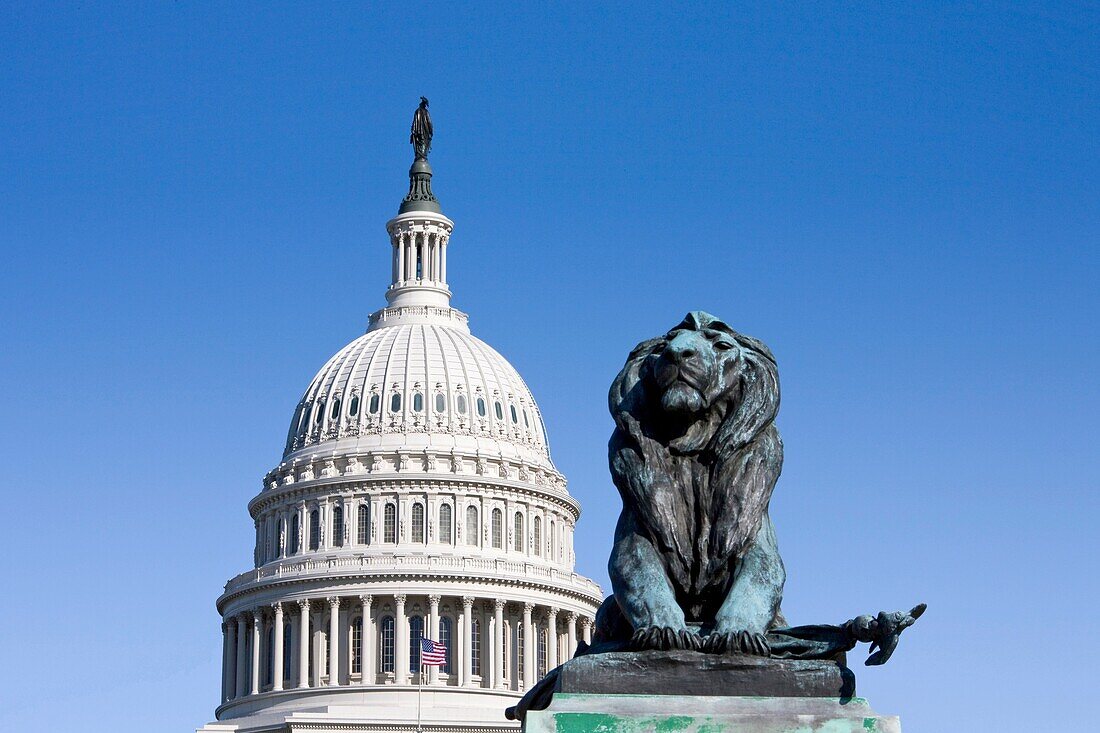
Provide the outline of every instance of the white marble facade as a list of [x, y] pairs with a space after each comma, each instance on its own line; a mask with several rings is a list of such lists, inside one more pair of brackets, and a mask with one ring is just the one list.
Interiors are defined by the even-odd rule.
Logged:
[[[214, 721], [200, 731], [416, 731], [417, 695], [421, 695], [424, 731], [514, 730], [502, 712], [545, 672], [571, 656], [579, 639], [588, 639], [601, 594], [598, 585], [574, 572], [573, 531], [580, 509], [551, 460], [542, 416], [527, 386], [505, 358], [470, 334], [466, 315], [451, 308], [445, 268], [453, 222], [439, 214], [421, 211], [401, 214], [389, 223], [392, 268], [387, 307], [371, 315], [367, 332], [334, 355], [316, 375], [294, 411], [282, 462], [266, 475], [261, 492], [248, 503], [256, 532], [254, 568], [231, 579], [217, 602], [223, 634], [221, 701]], [[420, 634], [448, 643], [449, 665], [431, 669], [419, 685], [416, 648]]]

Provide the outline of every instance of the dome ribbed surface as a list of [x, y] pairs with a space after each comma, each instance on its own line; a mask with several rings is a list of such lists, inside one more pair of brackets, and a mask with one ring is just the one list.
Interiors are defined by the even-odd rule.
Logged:
[[315, 376], [294, 413], [284, 457], [302, 451], [323, 451], [327, 455], [369, 452], [372, 447], [392, 447], [398, 443], [414, 448], [430, 446], [442, 450], [457, 449], [526, 460], [552, 469], [542, 418], [529, 389], [512, 365], [490, 346], [465, 331], [437, 324], [405, 324], [378, 328], [358, 337], [333, 356]]

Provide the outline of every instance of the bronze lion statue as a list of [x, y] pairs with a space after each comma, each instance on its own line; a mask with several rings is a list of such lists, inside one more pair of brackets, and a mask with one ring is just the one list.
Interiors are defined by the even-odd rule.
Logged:
[[[598, 610], [592, 644], [579, 643], [574, 656], [629, 654], [650, 655], [672, 650], [711, 654], [747, 654], [781, 659], [826, 660], [843, 665], [844, 655], [858, 642], [871, 643], [867, 665], [885, 664], [896, 648], [900, 634], [924, 613], [924, 603], [905, 611], [859, 616], [839, 624], [788, 627], [780, 611], [785, 575], [768, 506], [782, 467], [783, 445], [774, 423], [781, 399], [775, 357], [762, 342], [739, 333], [714, 316], [696, 310], [663, 336], [644, 341], [634, 348], [610, 389], [609, 406], [616, 426], [609, 443], [609, 469], [623, 502], [608, 567], [613, 591]], [[522, 720], [528, 711], [548, 706], [561, 676], [561, 667], [551, 670], [505, 715]]]
[[621, 638], [629, 626], [633, 649], [683, 649], [768, 655], [767, 631], [782, 624], [780, 609], [785, 573], [767, 507], [782, 467], [783, 445], [774, 423], [781, 399], [775, 358], [762, 342], [738, 333], [715, 316], [694, 311], [664, 336], [644, 341], [633, 350], [609, 391], [609, 405], [616, 427], [609, 444], [609, 468], [624, 505], [616, 527], [609, 568], [614, 594], [597, 618], [597, 639]]

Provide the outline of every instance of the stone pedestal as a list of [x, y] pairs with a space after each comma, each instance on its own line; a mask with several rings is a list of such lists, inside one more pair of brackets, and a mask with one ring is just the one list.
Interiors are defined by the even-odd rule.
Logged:
[[527, 733], [901, 733], [898, 718], [878, 716], [863, 699], [855, 697], [855, 675], [839, 660], [823, 661], [771, 659], [737, 654], [716, 655], [685, 651], [596, 653], [577, 657], [557, 668], [524, 697], [518, 711]]
[[524, 733], [901, 733], [897, 717], [878, 716], [862, 698], [766, 697], [606, 694], [602, 695], [574, 694], [558, 692], [546, 710], [528, 711], [523, 727]]

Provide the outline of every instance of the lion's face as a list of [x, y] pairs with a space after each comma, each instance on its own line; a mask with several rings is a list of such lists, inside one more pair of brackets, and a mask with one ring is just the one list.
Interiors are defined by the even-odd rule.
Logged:
[[725, 430], [724, 440], [736, 443], [748, 439], [773, 419], [778, 405], [778, 378], [773, 355], [761, 342], [738, 333], [719, 319], [707, 313], [697, 311], [688, 314], [683, 321], [664, 336], [644, 341], [635, 348], [609, 393], [609, 406], [616, 421], [637, 419], [645, 430], [679, 450], [696, 450], [709, 443], [719, 430]]
[[671, 331], [657, 344], [648, 358], [647, 371], [654, 388], [654, 395], [663, 411], [684, 416], [695, 415], [708, 409], [727, 389], [740, 363], [740, 348], [727, 329], [708, 327], [693, 321], [686, 322]]

